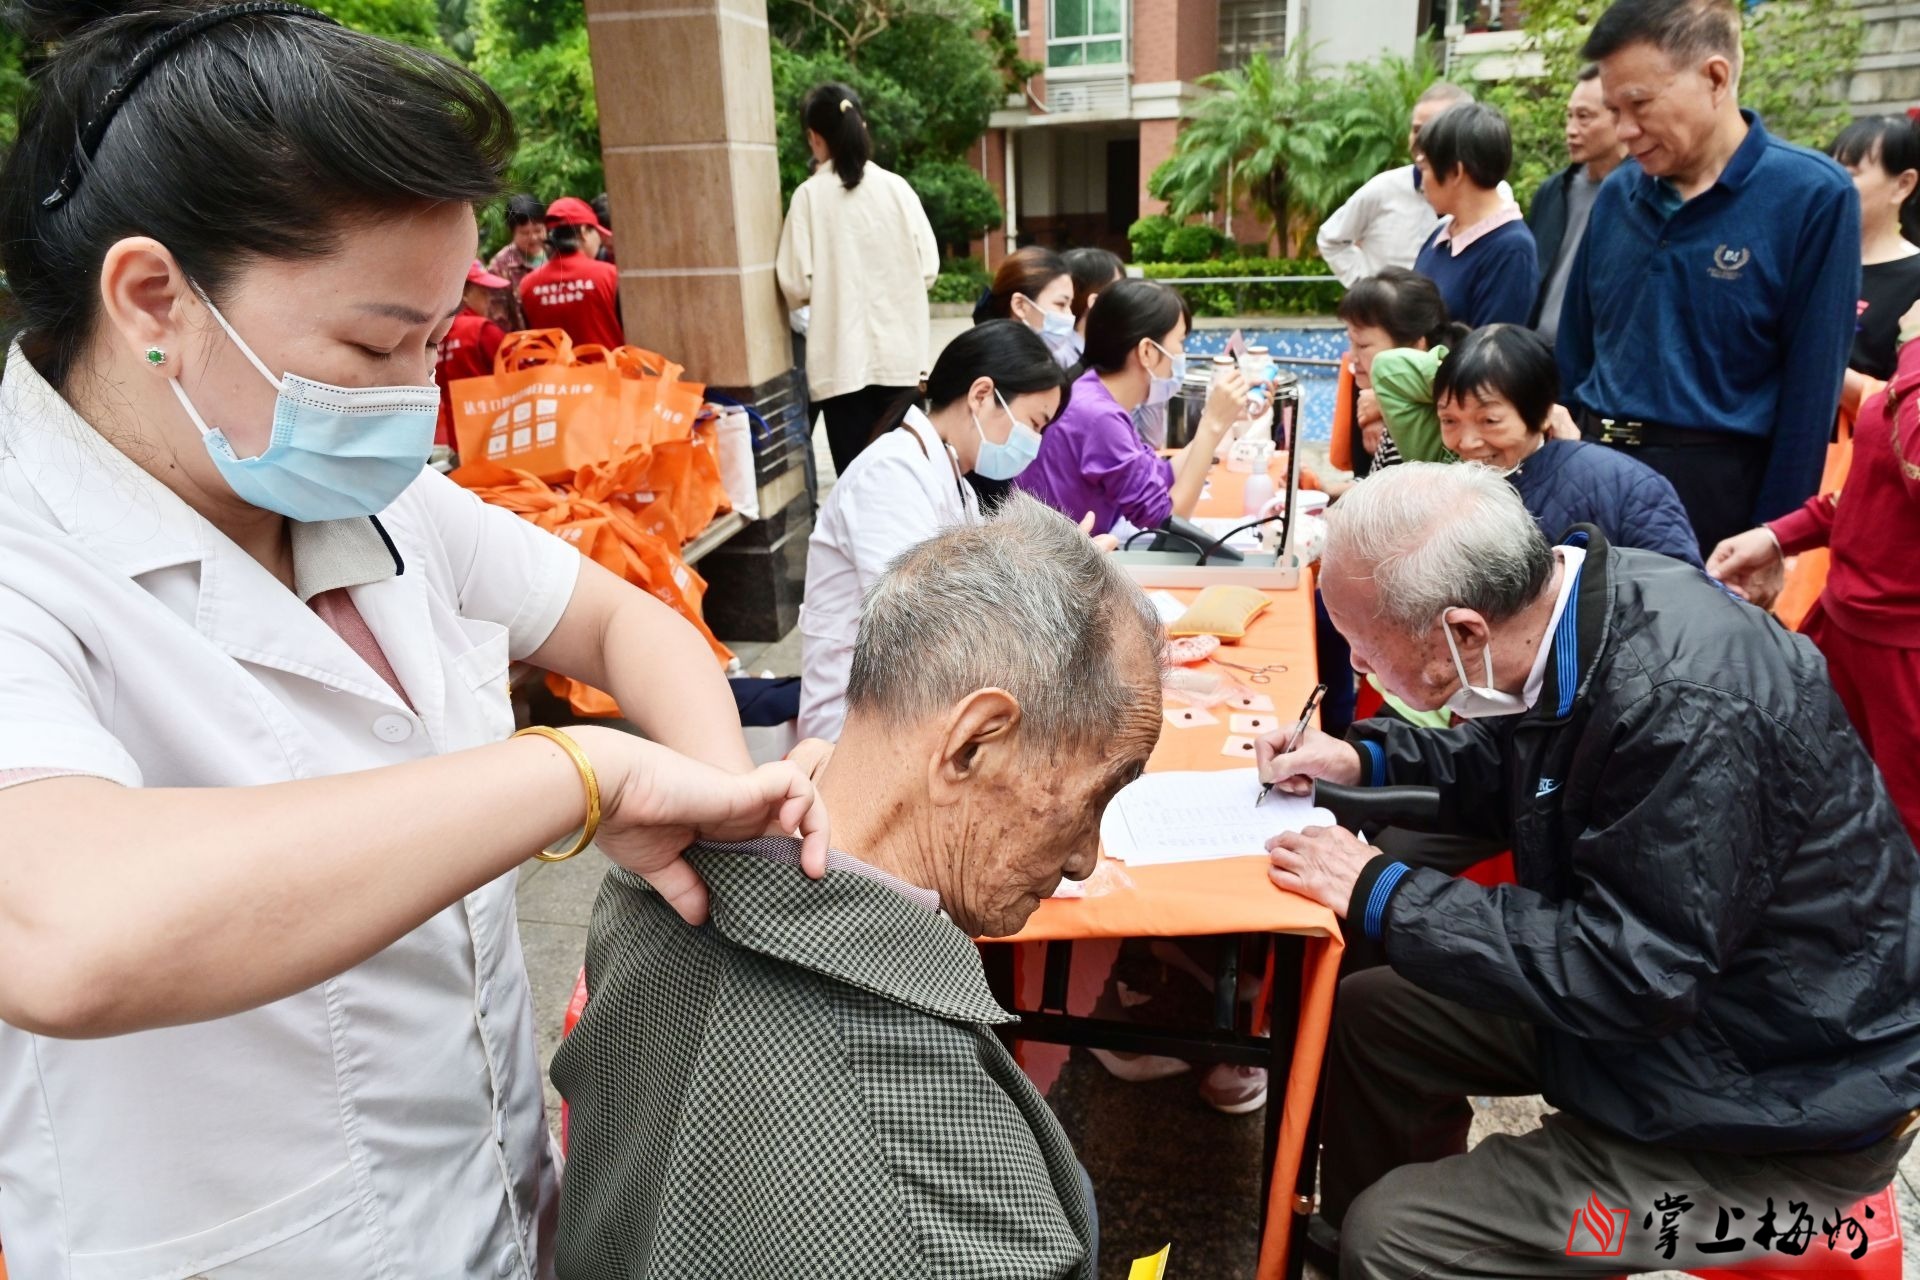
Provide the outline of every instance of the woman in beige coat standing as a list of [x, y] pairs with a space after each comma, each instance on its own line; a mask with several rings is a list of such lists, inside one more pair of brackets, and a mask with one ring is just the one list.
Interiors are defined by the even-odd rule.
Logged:
[[872, 163], [869, 130], [857, 96], [844, 85], [827, 83], [808, 92], [801, 113], [818, 171], [794, 192], [775, 265], [779, 283], [790, 308], [810, 307], [807, 349], [808, 391], [823, 414], [836, 473], [843, 473], [868, 442], [888, 407], [919, 384], [927, 365], [930, 322], [928, 291], [938, 272], [939, 258], [934, 235], [917, 195], [901, 177]]

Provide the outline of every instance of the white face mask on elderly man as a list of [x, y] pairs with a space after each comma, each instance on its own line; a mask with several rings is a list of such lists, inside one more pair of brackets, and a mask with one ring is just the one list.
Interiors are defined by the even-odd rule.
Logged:
[[1490, 645], [1483, 648], [1486, 682], [1482, 687], [1471, 684], [1449, 625], [1443, 615], [1440, 621], [1461, 685], [1441, 706], [1463, 719], [1488, 718], [1518, 714], [1528, 709], [1522, 696], [1502, 691], [1495, 687]]

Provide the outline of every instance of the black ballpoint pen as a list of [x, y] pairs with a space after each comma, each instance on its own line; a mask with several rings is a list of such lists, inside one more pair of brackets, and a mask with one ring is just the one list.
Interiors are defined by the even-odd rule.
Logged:
[[[1327, 686], [1323, 683], [1319, 683], [1310, 694], [1298, 722], [1287, 740], [1287, 744], [1279, 754], [1288, 754], [1296, 749], [1319, 703], [1327, 691]], [[1270, 795], [1275, 782], [1264, 783], [1256, 798], [1256, 808]]]

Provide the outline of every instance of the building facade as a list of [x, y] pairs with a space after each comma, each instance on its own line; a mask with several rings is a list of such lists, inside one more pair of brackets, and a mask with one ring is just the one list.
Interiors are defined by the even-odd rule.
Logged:
[[1172, 152], [1182, 111], [1203, 92], [1195, 82], [1212, 71], [1241, 66], [1259, 50], [1276, 60], [1306, 41], [1318, 61], [1335, 66], [1388, 53], [1410, 55], [1418, 37], [1436, 18], [1431, 0], [1008, 0], [1025, 56], [1044, 69], [997, 112], [973, 159], [1002, 202], [1006, 222], [979, 247], [990, 266], [1012, 248], [1034, 243], [1056, 248], [1096, 245], [1126, 256], [1126, 229], [1138, 217], [1162, 209], [1145, 190], [1148, 177]]
[[[1468, 82], [1539, 73], [1538, 60], [1524, 52], [1522, 0], [1005, 0], [1018, 28], [1023, 55], [1044, 69], [998, 111], [972, 157], [1004, 206], [1005, 224], [973, 248], [991, 267], [1012, 247], [1097, 245], [1127, 255], [1126, 228], [1138, 217], [1162, 209], [1145, 188], [1152, 171], [1171, 155], [1182, 111], [1203, 92], [1195, 82], [1210, 71], [1242, 66], [1255, 51], [1279, 60], [1304, 40], [1322, 64], [1337, 66], [1387, 53], [1409, 55], [1422, 32], [1441, 29], [1447, 36], [1446, 63]], [[1862, 53], [1845, 91], [1854, 114], [1899, 113], [1920, 102], [1920, 4], [1854, 0], [1864, 23]], [[1249, 218], [1244, 229], [1251, 237], [1260, 233]]]

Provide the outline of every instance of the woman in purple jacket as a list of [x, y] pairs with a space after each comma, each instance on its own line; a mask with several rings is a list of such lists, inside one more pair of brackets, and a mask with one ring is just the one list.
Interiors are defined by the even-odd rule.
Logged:
[[1161, 458], [1140, 436], [1129, 415], [1141, 404], [1163, 404], [1177, 391], [1186, 371], [1184, 344], [1191, 315], [1183, 299], [1171, 287], [1152, 281], [1126, 278], [1105, 289], [1087, 317], [1083, 372], [1073, 387], [1070, 404], [1045, 433], [1037, 460], [1018, 476], [1014, 484], [1076, 521], [1091, 515], [1093, 534], [1107, 534], [1121, 518], [1139, 530], [1159, 526], [1170, 516], [1191, 517], [1202, 489], [1216, 448], [1245, 405], [1248, 384], [1236, 369], [1216, 377], [1191, 446], [1177, 463]]

